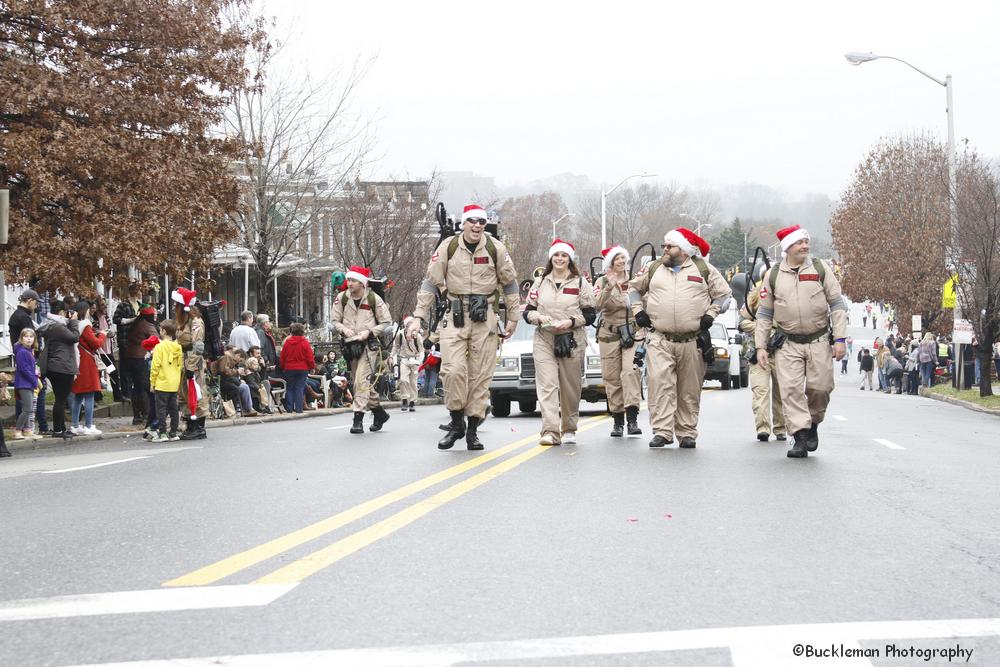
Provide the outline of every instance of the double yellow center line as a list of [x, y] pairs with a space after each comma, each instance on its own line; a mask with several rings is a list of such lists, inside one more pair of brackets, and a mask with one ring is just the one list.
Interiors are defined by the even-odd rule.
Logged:
[[[247, 569], [361, 519], [383, 508], [496, 459], [537, 440], [538, 435], [532, 435], [399, 488], [315, 523], [168, 581], [162, 585], [172, 587], [208, 585]], [[286, 565], [256, 580], [256, 584], [296, 583], [408, 525], [430, 512], [543, 453], [552, 447], [536, 446], [461, 481], [378, 522]], [[607, 420], [606, 415], [583, 420], [578, 427], [578, 432], [586, 431]]]

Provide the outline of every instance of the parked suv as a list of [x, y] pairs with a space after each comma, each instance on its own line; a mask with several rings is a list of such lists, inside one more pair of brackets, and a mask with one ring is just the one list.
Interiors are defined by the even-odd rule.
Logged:
[[743, 334], [736, 332], [731, 333], [722, 322], [716, 321], [712, 326], [710, 330], [712, 341], [715, 348], [715, 360], [706, 371], [705, 380], [720, 380], [723, 390], [748, 386], [748, 374], [749, 364], [745, 356], [741, 353], [743, 338]]

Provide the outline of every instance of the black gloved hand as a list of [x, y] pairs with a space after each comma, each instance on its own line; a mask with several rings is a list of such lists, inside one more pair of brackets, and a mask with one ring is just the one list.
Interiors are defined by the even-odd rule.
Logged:
[[638, 325], [642, 327], [650, 328], [652, 327], [652, 323], [650, 318], [646, 311], [643, 310], [638, 312], [635, 316], [635, 320]]
[[194, 371], [189, 370], [185, 370], [185, 378], [190, 380], [190, 379], [194, 379], [195, 375]]
[[700, 328], [702, 331], [706, 331], [710, 328], [714, 321], [713, 317], [707, 314], [700, 317]]
[[429, 337], [423, 340], [423, 348], [426, 350], [430, 350], [432, 349], [434, 344], [430, 339]]

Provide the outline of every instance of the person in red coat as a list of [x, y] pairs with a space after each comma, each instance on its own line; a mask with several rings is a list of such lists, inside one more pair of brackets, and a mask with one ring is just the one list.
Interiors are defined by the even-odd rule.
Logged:
[[290, 327], [290, 336], [283, 342], [279, 359], [279, 367], [283, 372], [287, 384], [285, 402], [287, 410], [302, 413], [304, 408], [304, 395], [307, 375], [313, 370], [315, 363], [314, 351], [309, 342], [304, 336], [304, 326], [300, 323], [293, 323]]
[[[71, 431], [78, 435], [98, 435], [102, 434], [93, 424], [94, 404], [94, 393], [101, 391], [100, 374], [97, 367], [96, 357], [106, 340], [106, 332], [102, 331], [95, 332], [89, 315], [90, 307], [88, 303], [81, 301], [74, 306], [78, 316], [80, 335], [78, 344], [79, 370], [71, 389], [70, 404], [72, 423]], [[84, 408], [86, 426], [80, 427], [80, 407]]]

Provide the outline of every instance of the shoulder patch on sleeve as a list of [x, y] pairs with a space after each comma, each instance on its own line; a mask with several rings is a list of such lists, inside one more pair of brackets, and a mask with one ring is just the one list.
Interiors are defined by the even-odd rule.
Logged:
[[538, 290], [536, 289], [532, 289], [529, 291], [528, 298], [530, 300], [537, 300], [538, 296]]
[[432, 254], [431, 258], [431, 262], [435, 262], [438, 261], [439, 257], [439, 253], [436, 251]]
[[762, 286], [759, 293], [759, 297], [762, 299], [766, 298], [768, 294], [768, 290], [767, 290], [766, 286]]

